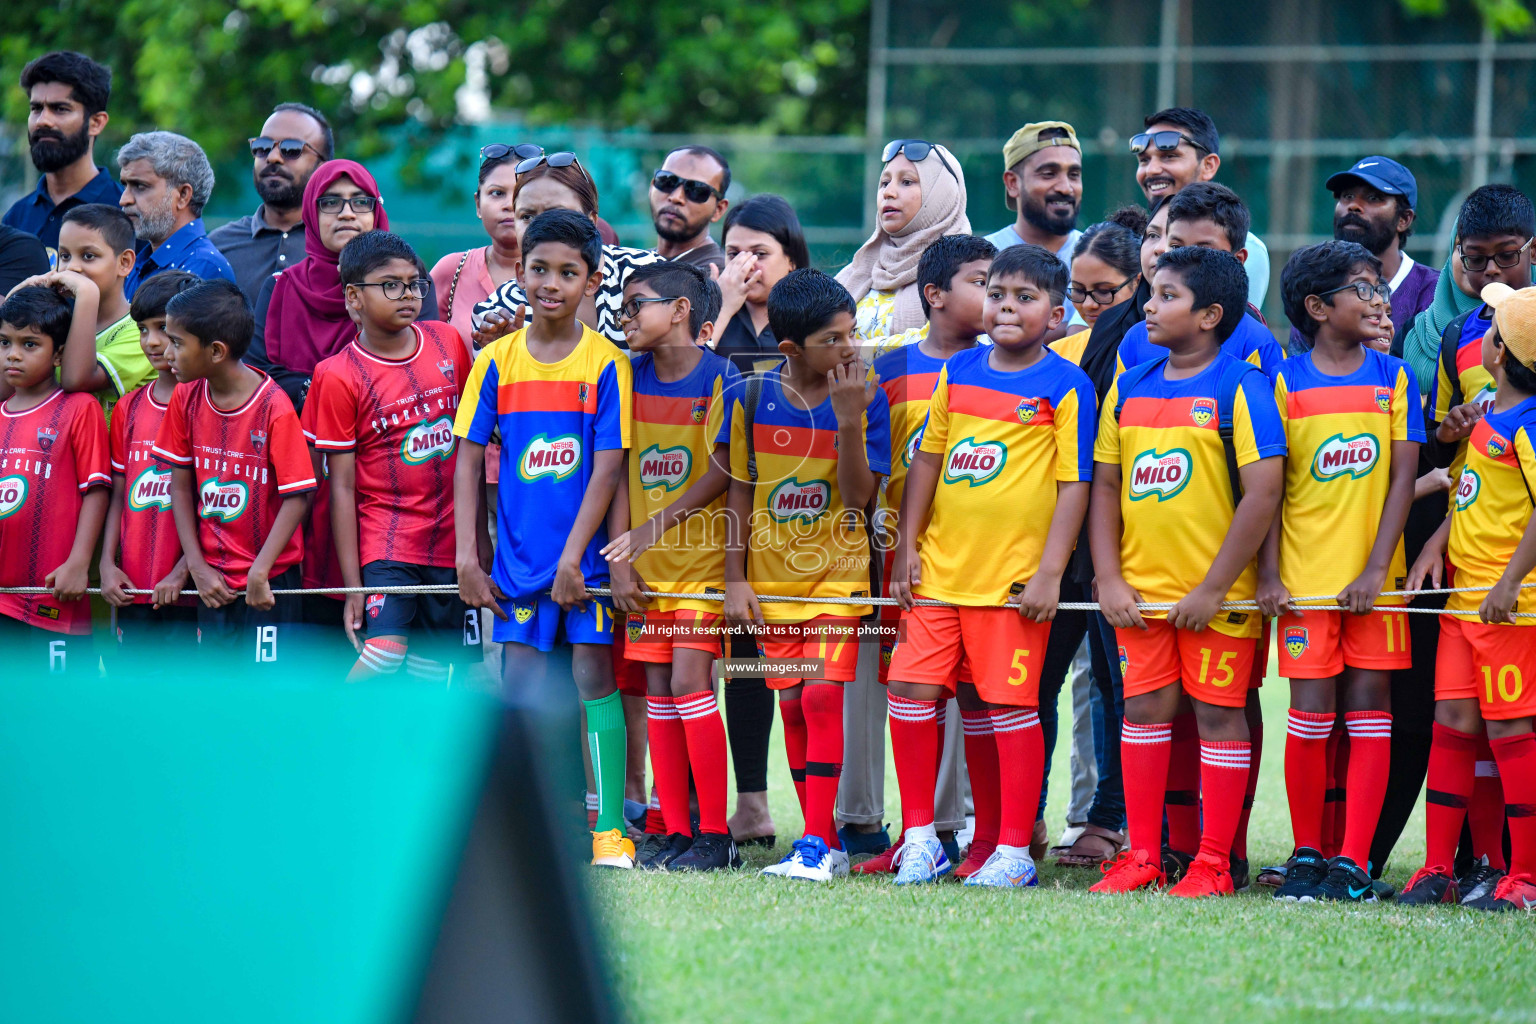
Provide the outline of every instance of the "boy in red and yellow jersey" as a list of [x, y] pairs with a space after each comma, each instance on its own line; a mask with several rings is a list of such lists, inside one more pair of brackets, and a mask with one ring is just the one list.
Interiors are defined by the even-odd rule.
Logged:
[[[1291, 452], [1282, 507], [1261, 556], [1258, 602], [1264, 614], [1278, 617], [1281, 673], [1291, 680], [1292, 696], [1286, 751], [1286, 777], [1296, 851], [1277, 900], [1375, 901], [1367, 862], [1391, 766], [1390, 671], [1411, 666], [1407, 614], [1393, 609], [1405, 603], [1402, 597], [1379, 597], [1383, 590], [1402, 591], [1406, 577], [1402, 533], [1413, 497], [1419, 445], [1424, 439], [1417, 383], [1407, 364], [1370, 346], [1381, 332], [1389, 293], [1375, 256], [1357, 242], [1331, 241], [1294, 252], [1281, 276], [1284, 299], [1290, 321], [1314, 343], [1309, 350], [1280, 364], [1275, 399]], [[1341, 702], [1351, 746], [1347, 772], [1346, 822], [1339, 856], [1326, 861], [1322, 849], [1328, 742]], [[1293, 597], [1335, 595], [1329, 604], [1290, 605]]]
[[1471, 592], [1450, 594], [1446, 608], [1459, 614], [1442, 616], [1436, 667], [1436, 710], [1427, 784], [1426, 861], [1397, 899], [1401, 904], [1458, 903], [1458, 885], [1450, 870], [1466, 809], [1472, 796], [1479, 735], [1486, 731], [1502, 782], [1511, 842], [1509, 872], [1489, 895], [1464, 904], [1488, 910], [1527, 910], [1536, 905], [1536, 717], [1536, 642], [1530, 629], [1536, 618], [1515, 618], [1513, 613], [1536, 613], [1536, 590], [1529, 589], [1536, 566], [1536, 517], [1532, 516], [1531, 480], [1536, 478], [1536, 291], [1493, 284], [1480, 296], [1494, 311], [1493, 323], [1483, 342], [1484, 363], [1497, 388], [1491, 409], [1473, 426], [1448, 522], [1431, 538], [1409, 574], [1409, 587], [1416, 587], [1427, 577], [1439, 588], [1442, 555], [1449, 564], [1448, 588], [1471, 588]]
[[[726, 565], [726, 618], [756, 628], [764, 657], [822, 663], [818, 674], [768, 675], [768, 686], [779, 690], [791, 771], [802, 770], [805, 834], [783, 860], [763, 873], [822, 882], [848, 874], [849, 861], [834, 828], [834, 809], [843, 754], [842, 684], [854, 678], [857, 659], [857, 619], [870, 611], [869, 551], [866, 514], [889, 467], [890, 439], [887, 399], [872, 375], [866, 377], [854, 340], [854, 301], [832, 277], [804, 268], [787, 275], [769, 292], [769, 319], [786, 359], [783, 369], [770, 372], [732, 409], [731, 476], [727, 511], [736, 524], [727, 538]], [[756, 594], [793, 598], [829, 598], [850, 603], [757, 602]]]
[[[1094, 387], [1084, 372], [1044, 347], [1045, 336], [1063, 319], [1067, 269], [1050, 251], [1022, 244], [997, 255], [988, 276], [984, 323], [994, 344], [956, 355], [941, 369], [903, 501], [903, 530], [892, 579], [892, 593], [902, 604], [906, 635], [893, 656], [889, 697], [893, 753], [902, 790], [904, 846], [896, 883], [910, 884], [936, 880], [952, 868], [933, 829], [933, 795], [939, 738], [934, 707], [957, 689], [962, 658], [969, 660], [977, 703], [987, 707], [995, 738], [1000, 780], [1000, 829], [994, 851], [965, 884], [1004, 887], [1034, 886], [1037, 874], [1029, 851], [1043, 774], [1044, 747], [1038, 718], [1039, 678], [1060, 585], [1086, 511], [1095, 415]], [[959, 607], [913, 607], [913, 596], [945, 601]]]
[[[1131, 844], [1092, 891], [1124, 892], [1162, 882], [1160, 843], [1172, 723], [1182, 693], [1193, 700], [1201, 743], [1201, 785], [1204, 803], [1200, 850], [1173, 895], [1198, 896], [1233, 892], [1228, 858], [1243, 806], [1251, 755], [1245, 707], [1260, 626], [1256, 611], [1221, 609], [1222, 601], [1253, 601], [1256, 585], [1255, 557], [1269, 529], [1283, 487], [1285, 443], [1270, 383], [1261, 371], [1221, 351], [1222, 343], [1244, 314], [1248, 282], [1240, 264], [1228, 253], [1187, 245], [1159, 257], [1146, 312], [1150, 340], [1169, 350], [1169, 356], [1128, 369], [1106, 395], [1096, 444], [1090, 537], [1101, 606], [1117, 635], [1127, 705], [1121, 744]], [[1172, 604], [1168, 610], [1138, 610], [1139, 602]]]

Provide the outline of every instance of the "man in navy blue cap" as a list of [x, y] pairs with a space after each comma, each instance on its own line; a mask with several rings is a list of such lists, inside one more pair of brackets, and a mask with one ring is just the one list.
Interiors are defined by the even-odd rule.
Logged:
[[[1335, 195], [1334, 238], [1362, 244], [1382, 261], [1382, 274], [1391, 289], [1391, 317], [1397, 331], [1403, 331], [1416, 315], [1432, 303], [1439, 274], [1433, 267], [1417, 263], [1402, 250], [1416, 220], [1417, 186], [1413, 174], [1402, 164], [1383, 156], [1366, 156], [1345, 171], [1332, 175], [1324, 185]], [[1290, 350], [1293, 355], [1311, 346], [1307, 339], [1293, 327], [1290, 339]]]

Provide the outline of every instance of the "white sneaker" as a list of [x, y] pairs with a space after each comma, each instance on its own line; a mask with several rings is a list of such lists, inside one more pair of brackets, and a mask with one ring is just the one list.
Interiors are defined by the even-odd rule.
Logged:
[[965, 880], [965, 885], [994, 887], [1017, 888], [1036, 886], [1038, 882], [1036, 867], [1027, 852], [1021, 857], [1004, 853], [1001, 849], [991, 855], [982, 867]]
[[902, 848], [895, 880], [895, 885], [910, 885], [936, 881], [954, 869], [949, 860], [937, 836], [921, 835], [915, 836], [908, 834]]
[[831, 850], [819, 837], [807, 836], [795, 842], [795, 859], [783, 874], [787, 877], [809, 881], [830, 882], [833, 878], [846, 877], [849, 873], [849, 856], [845, 850]]
[[766, 866], [760, 871], [760, 875], [777, 876], [786, 876], [799, 862], [800, 850], [794, 846], [789, 853], [777, 863]]

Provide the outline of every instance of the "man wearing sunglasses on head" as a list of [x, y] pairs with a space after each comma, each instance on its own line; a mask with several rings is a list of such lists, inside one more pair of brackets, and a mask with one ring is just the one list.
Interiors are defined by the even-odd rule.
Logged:
[[725, 268], [725, 252], [709, 235], [709, 225], [718, 221], [725, 215], [730, 203], [725, 197], [731, 178], [730, 168], [724, 157], [712, 148], [691, 144], [672, 151], [652, 177], [649, 196], [651, 213], [658, 238], [656, 252], [663, 257], [697, 266], [707, 271], [711, 265], [717, 273]]
[[[1219, 133], [1212, 119], [1202, 110], [1175, 107], [1159, 111], [1145, 118], [1145, 130], [1130, 138], [1130, 149], [1137, 161], [1136, 180], [1150, 203], [1165, 200], [1193, 182], [1213, 180], [1220, 166]], [[1270, 262], [1267, 246], [1257, 234], [1251, 231], [1247, 235], [1245, 269], [1248, 275], [1250, 304], [1261, 309], [1269, 286]]]
[[248, 140], [253, 160], [253, 185], [262, 202], [254, 212], [224, 225], [209, 234], [209, 239], [224, 255], [234, 270], [238, 286], [254, 305], [267, 278], [294, 265], [306, 255], [301, 203], [305, 185], [318, 166], [335, 155], [332, 129], [322, 113], [301, 103], [278, 103], [264, 123], [258, 136]]

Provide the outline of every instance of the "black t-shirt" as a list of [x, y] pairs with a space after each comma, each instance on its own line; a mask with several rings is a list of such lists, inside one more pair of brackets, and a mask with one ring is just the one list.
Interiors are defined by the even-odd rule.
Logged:
[[4, 296], [22, 281], [30, 277], [48, 273], [51, 267], [46, 248], [36, 236], [13, 227], [0, 225], [0, 296]]
[[722, 331], [715, 346], [717, 353], [730, 359], [743, 375], [770, 369], [784, 358], [778, 348], [778, 342], [770, 324], [765, 326], [761, 332], [754, 331], [750, 314], [744, 306], [735, 314]]

